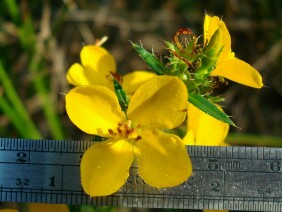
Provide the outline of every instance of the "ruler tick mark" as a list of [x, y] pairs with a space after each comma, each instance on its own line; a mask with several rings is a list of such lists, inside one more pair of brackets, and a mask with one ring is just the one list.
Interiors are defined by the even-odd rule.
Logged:
[[[282, 161], [282, 148], [247, 147], [212, 147], [192, 146], [186, 147], [193, 163], [193, 180], [191, 185], [186, 183], [176, 187], [161, 190], [152, 188], [144, 183], [127, 183], [123, 189], [111, 196], [90, 199], [81, 189], [78, 159], [85, 150], [95, 142], [87, 141], [32, 140], [28, 139], [10, 139], [0, 138], [0, 170], [6, 170], [0, 176], [0, 201], [10, 201], [14, 202], [21, 201], [72, 204], [83, 204], [106, 205], [129, 207], [145, 207], [201, 209], [206, 206], [211, 209], [262, 210], [268, 209], [277, 211], [282, 209], [282, 197], [281, 192], [282, 176], [280, 176]], [[28, 186], [15, 188], [14, 181], [10, 176], [19, 176], [14, 173], [22, 173], [21, 178], [30, 177], [32, 183]], [[18, 156], [22, 159], [27, 159], [28, 163], [16, 163], [15, 157], [18, 152], [25, 152], [29, 156], [22, 158], [23, 154]], [[270, 189], [270, 193], [258, 195], [258, 187], [264, 189]], [[213, 184], [217, 192], [208, 193], [206, 188], [210, 188], [212, 182], [221, 184]], [[137, 173], [131, 171], [131, 180], [137, 179], [141, 182]], [[208, 165], [216, 165], [218, 169], [207, 169]], [[7, 155], [13, 155], [13, 159], [7, 160]], [[48, 175], [45, 173], [53, 173]]]

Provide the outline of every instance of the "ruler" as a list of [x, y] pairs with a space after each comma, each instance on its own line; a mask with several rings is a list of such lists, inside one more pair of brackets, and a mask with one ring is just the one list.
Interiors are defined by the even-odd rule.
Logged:
[[38, 140], [22, 139], [0, 138], [0, 202], [23, 202], [46, 203], [59, 203], [73, 205], [81, 205], [85, 204], [110, 206], [129, 207], [168, 208], [195, 209], [219, 209], [253, 211], [282, 211], [282, 148], [256, 147], [218, 147], [192, 146], [186, 147], [193, 164], [193, 175], [185, 182], [179, 186], [165, 189], [156, 189], [145, 184], [138, 174], [137, 167], [133, 165], [130, 170], [130, 175], [126, 183], [119, 191], [112, 195], [104, 197], [89, 198], [84, 192], [80, 184], [80, 160], [83, 154], [94, 142], [82, 141]]

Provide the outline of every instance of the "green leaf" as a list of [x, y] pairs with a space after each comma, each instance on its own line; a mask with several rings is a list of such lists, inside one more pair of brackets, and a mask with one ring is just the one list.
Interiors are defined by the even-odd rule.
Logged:
[[120, 84], [116, 79], [113, 79], [114, 85], [114, 87], [115, 93], [118, 99], [120, 105], [122, 109], [122, 111], [124, 111], [126, 113], [128, 106], [129, 100], [124, 90]]
[[237, 127], [236, 126], [231, 119], [229, 119], [228, 115], [227, 115], [222, 111], [214, 104], [207, 99], [202, 96], [198, 94], [189, 93], [188, 101], [199, 109], [215, 118], [219, 120], [235, 127]]
[[167, 73], [167, 69], [165, 65], [154, 55], [150, 53], [142, 47], [136, 44], [132, 43], [132, 45], [133, 47], [148, 66], [150, 68], [158, 75], [165, 75]]
[[6, 8], [7, 10], [10, 14], [12, 18], [14, 23], [17, 24], [19, 24], [20, 18], [20, 10], [19, 6], [21, 6], [14, 0], [6, 0], [4, 1], [5, 3], [7, 8]]

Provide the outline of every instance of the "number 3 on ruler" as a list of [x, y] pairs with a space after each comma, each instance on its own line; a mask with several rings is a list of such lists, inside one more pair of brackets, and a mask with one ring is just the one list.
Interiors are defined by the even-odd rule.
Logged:
[[28, 186], [30, 184], [30, 180], [26, 178], [25, 179], [17, 178], [16, 179], [16, 185], [21, 185]]

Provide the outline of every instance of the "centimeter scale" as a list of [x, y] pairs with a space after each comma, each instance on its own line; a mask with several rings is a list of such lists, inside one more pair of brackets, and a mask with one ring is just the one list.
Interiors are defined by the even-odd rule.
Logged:
[[282, 148], [254, 147], [218, 147], [192, 146], [186, 147], [193, 164], [193, 175], [185, 182], [179, 186], [165, 189], [158, 189], [150, 187], [139, 177], [137, 169], [133, 164], [130, 170], [130, 175], [125, 185], [115, 194], [108, 196], [91, 198], [83, 192], [80, 182], [80, 160], [85, 150], [95, 142], [81, 141], [41, 140], [20, 139], [0, 138], [0, 202], [23, 202], [46, 203], [59, 203], [73, 205], [81, 205], [86, 204], [124, 207], [171, 208], [196, 209], [219, 209], [253, 211], [282, 211]]

